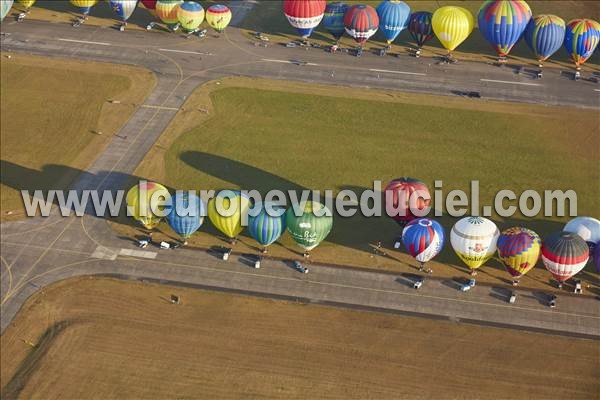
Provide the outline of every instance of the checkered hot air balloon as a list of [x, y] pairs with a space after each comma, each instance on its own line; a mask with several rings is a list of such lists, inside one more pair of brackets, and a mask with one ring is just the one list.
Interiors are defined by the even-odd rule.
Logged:
[[539, 258], [541, 247], [541, 240], [538, 234], [531, 230], [521, 227], [513, 227], [503, 231], [497, 241], [497, 247], [498, 255], [505, 267], [508, 273], [514, 278], [516, 283], [518, 278], [522, 277], [534, 267]]
[[363, 44], [378, 31], [379, 19], [377, 12], [373, 7], [366, 5], [353, 5], [346, 13], [344, 19], [344, 25], [347, 34], [352, 37], [355, 41], [361, 45]]
[[594, 20], [588, 19], [576, 19], [571, 21], [567, 24], [565, 37], [564, 46], [577, 68], [578, 68], [588, 60], [592, 55], [600, 40], [600, 24]]
[[415, 259], [421, 263], [421, 267], [441, 252], [445, 242], [445, 237], [443, 227], [436, 221], [426, 218], [420, 218], [412, 221], [406, 225], [402, 232], [402, 240], [403, 244], [407, 250]]
[[300, 36], [305, 39], [309, 37], [313, 31], [315, 27], [317, 27], [323, 18], [326, 7], [326, 0], [284, 0], [283, 5], [283, 12], [292, 27], [296, 28], [297, 31]]
[[561, 231], [551, 235], [543, 241], [542, 248], [542, 260], [546, 268], [559, 283], [559, 286], [565, 281], [574, 276], [584, 268], [589, 258], [589, 249], [586, 243], [577, 233]]
[[387, 215], [393, 218], [400, 226], [404, 226], [409, 222], [417, 218], [411, 210], [422, 210], [430, 206], [430, 194], [426, 184], [417, 179], [404, 177], [395, 179], [388, 183], [385, 189], [385, 202]]
[[525, 40], [529, 48], [532, 50], [540, 64], [540, 65], [559, 49], [562, 45], [564, 40], [566, 28], [564, 20], [554, 15], [538, 15], [531, 19], [527, 26], [524, 35]]
[[481, 7], [478, 14], [478, 23], [479, 29], [484, 37], [492, 46], [499, 57], [503, 58], [507, 56], [514, 45], [519, 41], [531, 18], [532, 14], [529, 6], [524, 0], [487, 0]]

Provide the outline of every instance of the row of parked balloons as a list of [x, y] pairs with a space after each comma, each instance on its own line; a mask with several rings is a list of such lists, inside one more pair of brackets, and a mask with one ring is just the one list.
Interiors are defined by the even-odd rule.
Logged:
[[[154, 229], [162, 219], [150, 207], [150, 199], [160, 197], [166, 199], [164, 209], [167, 223], [185, 242], [202, 226], [205, 214], [218, 230], [233, 241], [244, 229], [242, 216], [248, 214], [248, 233], [265, 250], [287, 231], [296, 244], [308, 254], [328, 236], [333, 226], [333, 217], [324, 204], [307, 200], [300, 216], [292, 206], [286, 210], [283, 206], [272, 205], [272, 210], [280, 210], [279, 215], [275, 214], [263, 204], [255, 204], [256, 212], [247, 213], [252, 206], [250, 199], [238, 191], [221, 191], [208, 202], [207, 211], [201, 198], [190, 192], [177, 191], [173, 197], [164, 186], [154, 182], [142, 182], [128, 190], [126, 200], [129, 213], [147, 229]], [[533, 268], [541, 257], [544, 265], [559, 283], [566, 281], [582, 270], [590, 258], [594, 259], [597, 268], [600, 273], [600, 220], [590, 217], [577, 217], [568, 222], [562, 231], [550, 235], [542, 242], [538, 234], [524, 227], [512, 227], [500, 232], [496, 224], [489, 219], [477, 216], [470, 216], [461, 219], [455, 223], [450, 232], [450, 242], [453, 249], [462, 262], [473, 272], [482, 266], [496, 253], [515, 282]], [[394, 192], [389, 201], [399, 213], [394, 219], [403, 227], [401, 240], [405, 248], [422, 266], [440, 253], [445, 245], [445, 231], [440, 223], [432, 219], [415, 216], [410, 209], [398, 210], [405, 205], [399, 204], [400, 194], [409, 195], [416, 190], [426, 190], [425, 183], [408, 177], [390, 181], [385, 190]], [[231, 201], [235, 203], [235, 211], [228, 213], [219, 213], [216, 206], [220, 200], [225, 211], [230, 209]], [[421, 209], [430, 205], [427, 201], [417, 205]]]
[[[169, 27], [180, 26], [184, 31], [191, 32], [197, 30], [205, 19], [210, 27], [221, 33], [229, 24], [232, 17], [232, 12], [226, 5], [214, 4], [208, 7], [206, 11], [199, 3], [193, 1], [173, 0], [139, 0], [142, 5], [152, 14]], [[118, 18], [125, 24], [135, 10], [138, 4], [138, 0], [109, 0], [107, 2]], [[70, 0], [71, 4], [78, 9], [85, 19], [99, 0]], [[8, 13], [15, 0], [0, 0], [2, 21]], [[17, 0], [24, 8], [26, 13], [35, 4], [36, 0]]]
[[[380, 30], [389, 45], [407, 28], [419, 49], [435, 35], [450, 54], [473, 32], [475, 22], [472, 13], [465, 8], [454, 6], [444, 6], [432, 13], [424, 11], [413, 12], [405, 2], [397, 0], [384, 0], [375, 8], [368, 5], [357, 5], [349, 6], [340, 1], [327, 4], [325, 0], [284, 0], [283, 11], [289, 22], [303, 38], [308, 38], [316, 27], [323, 21], [324, 28], [338, 41], [345, 32], [361, 45]], [[538, 15], [532, 18], [532, 12], [528, 4], [523, 0], [486, 0], [480, 8], [477, 17], [479, 30], [501, 59], [506, 57], [517, 42], [524, 36], [527, 44], [541, 64], [563, 45], [577, 67], [584, 63], [593, 53], [600, 39], [600, 23], [590, 19], [575, 19], [566, 24], [564, 20], [554, 15]]]

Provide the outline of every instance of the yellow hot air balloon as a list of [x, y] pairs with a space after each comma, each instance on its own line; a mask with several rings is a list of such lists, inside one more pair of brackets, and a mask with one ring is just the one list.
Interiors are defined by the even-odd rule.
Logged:
[[218, 32], [223, 32], [225, 28], [229, 25], [232, 17], [232, 14], [230, 10], [227, 6], [216, 4], [217, 5], [212, 5], [207, 9], [205, 18], [207, 22], [212, 28]]
[[18, 0], [19, 3], [27, 10], [33, 6], [35, 4], [36, 0]]
[[164, 210], [163, 204], [170, 199], [171, 196], [166, 188], [158, 183], [142, 181], [137, 185], [132, 187], [127, 194], [126, 199], [128, 215], [132, 217], [143, 225], [146, 229], [152, 229], [156, 227], [162, 218], [162, 215], [156, 215], [152, 209], [160, 211]]
[[86, 16], [88, 15], [92, 7], [95, 6], [98, 1], [99, 0], [70, 0], [71, 3], [74, 7], [79, 8], [80, 12], [84, 15]]
[[250, 206], [250, 202], [249, 198], [238, 191], [228, 190], [223, 190], [208, 202], [208, 216], [213, 225], [230, 239], [234, 239], [243, 231], [244, 227], [242, 224], [242, 217], [247, 216]]
[[474, 17], [469, 11], [462, 7], [448, 6], [444, 6], [435, 11], [432, 17], [432, 27], [436, 36], [447, 50], [449, 54], [465, 40], [470, 34], [474, 27]]

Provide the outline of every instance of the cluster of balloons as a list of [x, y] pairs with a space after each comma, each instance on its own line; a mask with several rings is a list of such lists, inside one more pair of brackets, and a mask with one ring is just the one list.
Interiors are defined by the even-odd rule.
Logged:
[[[127, 206], [130, 214], [147, 229], [152, 230], [158, 225], [162, 218], [157, 215], [159, 210], [165, 213], [167, 223], [181, 238], [183, 243], [202, 226], [206, 212], [211, 223], [233, 243], [244, 229], [243, 216], [248, 215], [248, 232], [262, 248], [265, 253], [268, 246], [275, 242], [287, 231], [297, 245], [303, 249], [307, 255], [327, 237], [333, 227], [333, 217], [325, 205], [312, 201], [306, 202], [300, 216], [296, 214], [294, 207], [287, 208], [271, 204], [256, 203], [253, 208], [256, 212], [248, 213], [252, 205], [250, 199], [238, 191], [226, 190], [221, 191], [209, 201], [206, 209], [201, 198], [191, 193], [178, 191], [172, 196], [164, 186], [154, 182], [142, 182], [129, 190], [126, 197]], [[157, 206], [157, 210], [152, 210], [151, 201], [163, 200], [164, 205]], [[225, 212], [219, 212], [218, 207], [220, 203]]]
[[[435, 35], [450, 55], [471, 33], [475, 26], [475, 19], [467, 9], [455, 6], [445, 6], [438, 9], [433, 13], [422, 11], [411, 13], [410, 7], [401, 0], [385, 0], [375, 8], [367, 5], [357, 5], [349, 6], [341, 2], [333, 2], [328, 4], [323, 0], [284, 0], [283, 9], [287, 19], [303, 38], [307, 39], [322, 20], [325, 28], [337, 42], [345, 32], [361, 46], [380, 29], [389, 46], [403, 30], [407, 29], [415, 42], [418, 50]], [[541, 65], [563, 45], [578, 68], [591, 56], [600, 40], [600, 23], [590, 19], [575, 19], [566, 24], [562, 19], [554, 15], [540, 15], [533, 17], [529, 5], [523, 0], [486, 0], [479, 9], [477, 20], [480, 32], [493, 47], [502, 62], [522, 36], [538, 60]]]
[[[193, 32], [197, 30], [205, 19], [210, 27], [221, 33], [230, 23], [232, 16], [231, 10], [224, 5], [216, 4], [209, 6], [206, 12], [200, 4], [194, 1], [172, 0], [139, 0], [143, 6], [170, 28], [180, 26], [185, 32]], [[108, 0], [108, 4], [116, 15], [122, 22], [124, 27], [138, 5], [138, 0]], [[83, 17], [82, 21], [86, 19], [93, 7], [97, 4], [99, 0], [70, 0], [71, 4], [79, 10]], [[0, 0], [2, 21], [13, 5], [13, 0]], [[16, 0], [23, 6], [27, 13], [37, 0]]]

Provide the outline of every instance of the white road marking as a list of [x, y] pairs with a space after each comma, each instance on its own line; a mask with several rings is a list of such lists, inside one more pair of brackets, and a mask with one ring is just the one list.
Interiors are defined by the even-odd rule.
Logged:
[[112, 250], [107, 248], [103, 246], [98, 246], [95, 250], [91, 255], [92, 258], [114, 260], [117, 258], [117, 253]]
[[594, 91], [599, 92], [600, 92], [600, 89], [594, 89]]
[[151, 105], [149, 105], [144, 104], [140, 106], [146, 108], [159, 109], [168, 110], [177, 111], [180, 109], [178, 108], [161, 106]]
[[193, 51], [184, 50], [168, 49], [160, 48], [157, 50], [165, 52], [171, 52], [189, 54], [204, 55], [211, 56], [215, 54], [203, 52], [199, 52]]
[[119, 253], [119, 255], [124, 256], [129, 256], [143, 258], [151, 259], [155, 259], [157, 255], [157, 253], [155, 252], [138, 250], [126, 249], [122, 248]]
[[309, 62], [304, 62], [299, 60], [297, 61], [288, 60], [268, 59], [261, 59], [261, 61], [278, 63], [293, 64], [299, 64], [311, 66], [317, 66], [320, 64]]
[[426, 73], [409, 72], [405, 71], [384, 70], [382, 70], [384, 69], [369, 69], [369, 71], [374, 72], [389, 73], [400, 74], [413, 75], [422, 76], [426, 76]]
[[495, 80], [491, 79], [483, 79], [483, 78], [479, 80], [485, 82], [501, 83], [508, 84], [520, 85], [529, 86], [542, 86], [541, 84], [533, 83], [520, 82], [512, 81]]
[[88, 44], [100, 45], [105, 46], [111, 46], [111, 44], [110, 43], [102, 42], [87, 41], [81, 40], [68, 39], [62, 38], [57, 39], [60, 41], [79, 43]]

